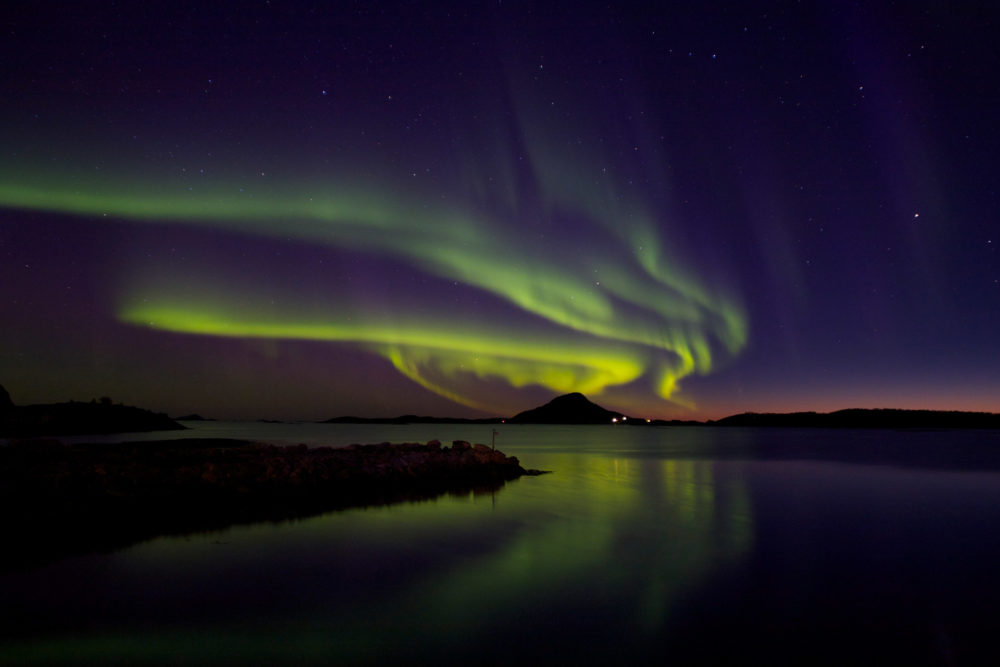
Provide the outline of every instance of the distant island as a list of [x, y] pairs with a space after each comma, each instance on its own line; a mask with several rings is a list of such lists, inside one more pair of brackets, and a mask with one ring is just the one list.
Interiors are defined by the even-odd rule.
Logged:
[[785, 413], [746, 413], [730, 416], [706, 424], [715, 426], [738, 427], [842, 428], [939, 429], [1000, 429], [1000, 414], [980, 412], [890, 409], [846, 409], [828, 413], [807, 412]]
[[555, 398], [541, 406], [521, 412], [510, 419], [509, 423], [522, 424], [608, 424], [620, 422], [627, 422], [629, 418], [621, 413], [608, 410], [592, 402], [580, 393], [570, 393]]
[[582, 393], [571, 393], [554, 398], [543, 406], [521, 412], [511, 418], [502, 418], [498, 417], [477, 419], [407, 415], [390, 418], [366, 418], [351, 416], [343, 416], [326, 420], [320, 423], [383, 424], [413, 424], [436, 423], [461, 424], [498, 424], [502, 423], [543, 424], [607, 424], [620, 419], [629, 419], [620, 413], [607, 410], [591, 402]]
[[216, 421], [215, 419], [203, 417], [202, 415], [195, 413], [174, 418], [175, 421]]
[[0, 385], [0, 437], [66, 436], [135, 432], [183, 430], [187, 428], [161, 413], [156, 413], [136, 407], [114, 404], [108, 396], [88, 403], [72, 401], [61, 403], [18, 406], [13, 403], [8, 392]]
[[340, 424], [427, 424], [432, 423], [455, 424], [498, 424], [502, 423], [525, 424], [609, 424], [630, 419], [621, 413], [608, 410], [592, 402], [580, 393], [571, 393], [554, 398], [544, 405], [521, 412], [510, 418], [497, 417], [472, 419], [468, 418], [438, 417], [407, 415], [389, 418], [367, 418], [352, 416], [345, 416], [328, 419], [319, 423]]

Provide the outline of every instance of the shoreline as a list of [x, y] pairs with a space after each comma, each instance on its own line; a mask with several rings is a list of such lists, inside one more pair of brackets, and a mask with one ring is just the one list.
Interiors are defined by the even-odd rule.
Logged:
[[522, 467], [516, 457], [509, 457], [486, 446], [455, 440], [449, 448], [439, 442], [361, 445], [338, 447], [279, 446], [242, 440], [216, 439], [180, 439], [103, 444], [97, 443], [64, 444], [55, 440], [15, 441], [0, 450], [0, 513], [7, 526], [8, 548], [0, 552], [0, 571], [32, 568], [73, 554], [120, 549], [155, 537], [221, 530], [234, 525], [302, 519], [340, 509], [430, 500], [440, 496], [493, 493], [520, 476], [543, 474]]

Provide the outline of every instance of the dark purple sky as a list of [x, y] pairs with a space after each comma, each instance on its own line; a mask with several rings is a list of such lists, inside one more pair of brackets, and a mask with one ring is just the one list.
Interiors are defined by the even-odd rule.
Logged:
[[988, 3], [717, 3], [681, 8], [502, 2], [411, 5], [281, 2], [139, 4], [30, 2], [6, 8], [0, 30], [0, 381], [18, 403], [111, 397], [173, 414], [196, 411], [213, 417], [318, 419], [341, 414], [510, 414], [575, 389], [606, 406], [655, 417], [717, 417], [736, 412], [868, 407], [1000, 410], [1000, 220], [997, 197], [998, 11]]

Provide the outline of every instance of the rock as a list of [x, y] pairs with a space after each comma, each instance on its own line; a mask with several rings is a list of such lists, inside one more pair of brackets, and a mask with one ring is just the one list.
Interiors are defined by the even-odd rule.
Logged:
[[486, 463], [499, 464], [503, 465], [508, 463], [507, 457], [501, 452], [499, 452], [490, 447], [480, 444], [475, 444], [472, 449], [472, 453], [476, 460], [481, 463]]
[[431, 449], [441, 449], [441, 442], [435, 439], [427, 442], [426, 446]]
[[489, 448], [482, 445], [477, 445], [468, 449], [460, 450], [453, 450], [453, 455], [457, 457], [458, 462], [460, 466], [480, 467], [499, 466], [507, 466], [508, 462], [505, 456], [500, 452], [496, 452]]
[[[72, 488], [86, 489], [88, 485], [101, 490], [97, 495], [112, 498], [144, 498], [149, 502], [161, 502], [168, 497], [193, 503], [222, 498], [242, 488], [244, 493], [262, 492], [261, 504], [278, 497], [339, 496], [366, 489], [398, 492], [408, 484], [417, 483], [423, 488], [513, 479], [525, 473], [516, 459], [479, 443], [473, 447], [465, 441], [456, 441], [452, 449], [428, 448], [423, 445], [363, 446], [346, 448], [262, 445], [245, 441], [192, 440], [64, 446], [57, 441], [24, 443], [16, 442], [0, 450], [0, 502], [32, 497], [71, 498]], [[330, 485], [331, 480], [351, 481], [352, 486]], [[75, 487], [65, 486], [67, 478]]]

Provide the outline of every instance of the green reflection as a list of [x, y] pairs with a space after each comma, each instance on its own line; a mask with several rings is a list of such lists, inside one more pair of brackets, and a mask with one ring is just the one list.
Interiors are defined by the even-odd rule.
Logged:
[[[695, 585], [718, 567], [734, 562], [749, 551], [752, 540], [749, 496], [741, 481], [729, 480], [722, 494], [717, 488], [712, 461], [652, 460], [576, 455], [569, 457], [542, 457], [538, 465], [555, 468], [572, 479], [573, 492], [560, 486], [534, 500], [556, 515], [528, 530], [497, 553], [425, 583], [414, 595], [415, 599], [435, 601], [423, 612], [444, 623], [447, 618], [469, 633], [483, 630], [496, 616], [516, 615], [526, 598], [542, 592], [550, 599], [534, 599], [532, 604], [554, 604], [559, 597], [611, 600], [638, 626], [651, 632], [660, 631], [681, 591]], [[560, 511], [569, 498], [573, 506]], [[484, 572], [495, 573], [497, 577], [483, 577]]]
[[[512, 640], [506, 651], [513, 651], [520, 640], [545, 641], [524, 619], [536, 615], [566, 626], [595, 615], [608, 627], [592, 647], [585, 639], [563, 650], [601, 653], [619, 632], [626, 641], [625, 654], [642, 650], [643, 637], [655, 642], [668, 628], [672, 611], [681, 597], [712, 574], [739, 561], [752, 547], [750, 500], [738, 468], [728, 467], [722, 475], [713, 461], [634, 458], [622, 454], [532, 454], [532, 464], [559, 470], [552, 475], [519, 480], [494, 495], [445, 497], [435, 501], [339, 513], [284, 526], [261, 526], [229, 531], [221, 541], [231, 544], [225, 554], [207, 540], [198, 548], [179, 540], [139, 547], [128, 561], [134, 571], [162, 577], [223, 577], [241, 562], [263, 562], [272, 567], [314, 562], [313, 552], [348, 554], [355, 548], [378, 559], [365, 566], [378, 568], [382, 558], [404, 563], [409, 549], [422, 556], [404, 574], [401, 586], [349, 600], [331, 599], [329, 605], [304, 604], [295, 612], [282, 611], [249, 624], [245, 621], [202, 628], [162, 627], [76, 636], [66, 635], [9, 643], [0, 655], [10, 661], [149, 663], [205, 660], [207, 656], [224, 656], [226, 660], [285, 660], [350, 662], [480, 651], [499, 634]], [[324, 567], [316, 576], [352, 576]]]

